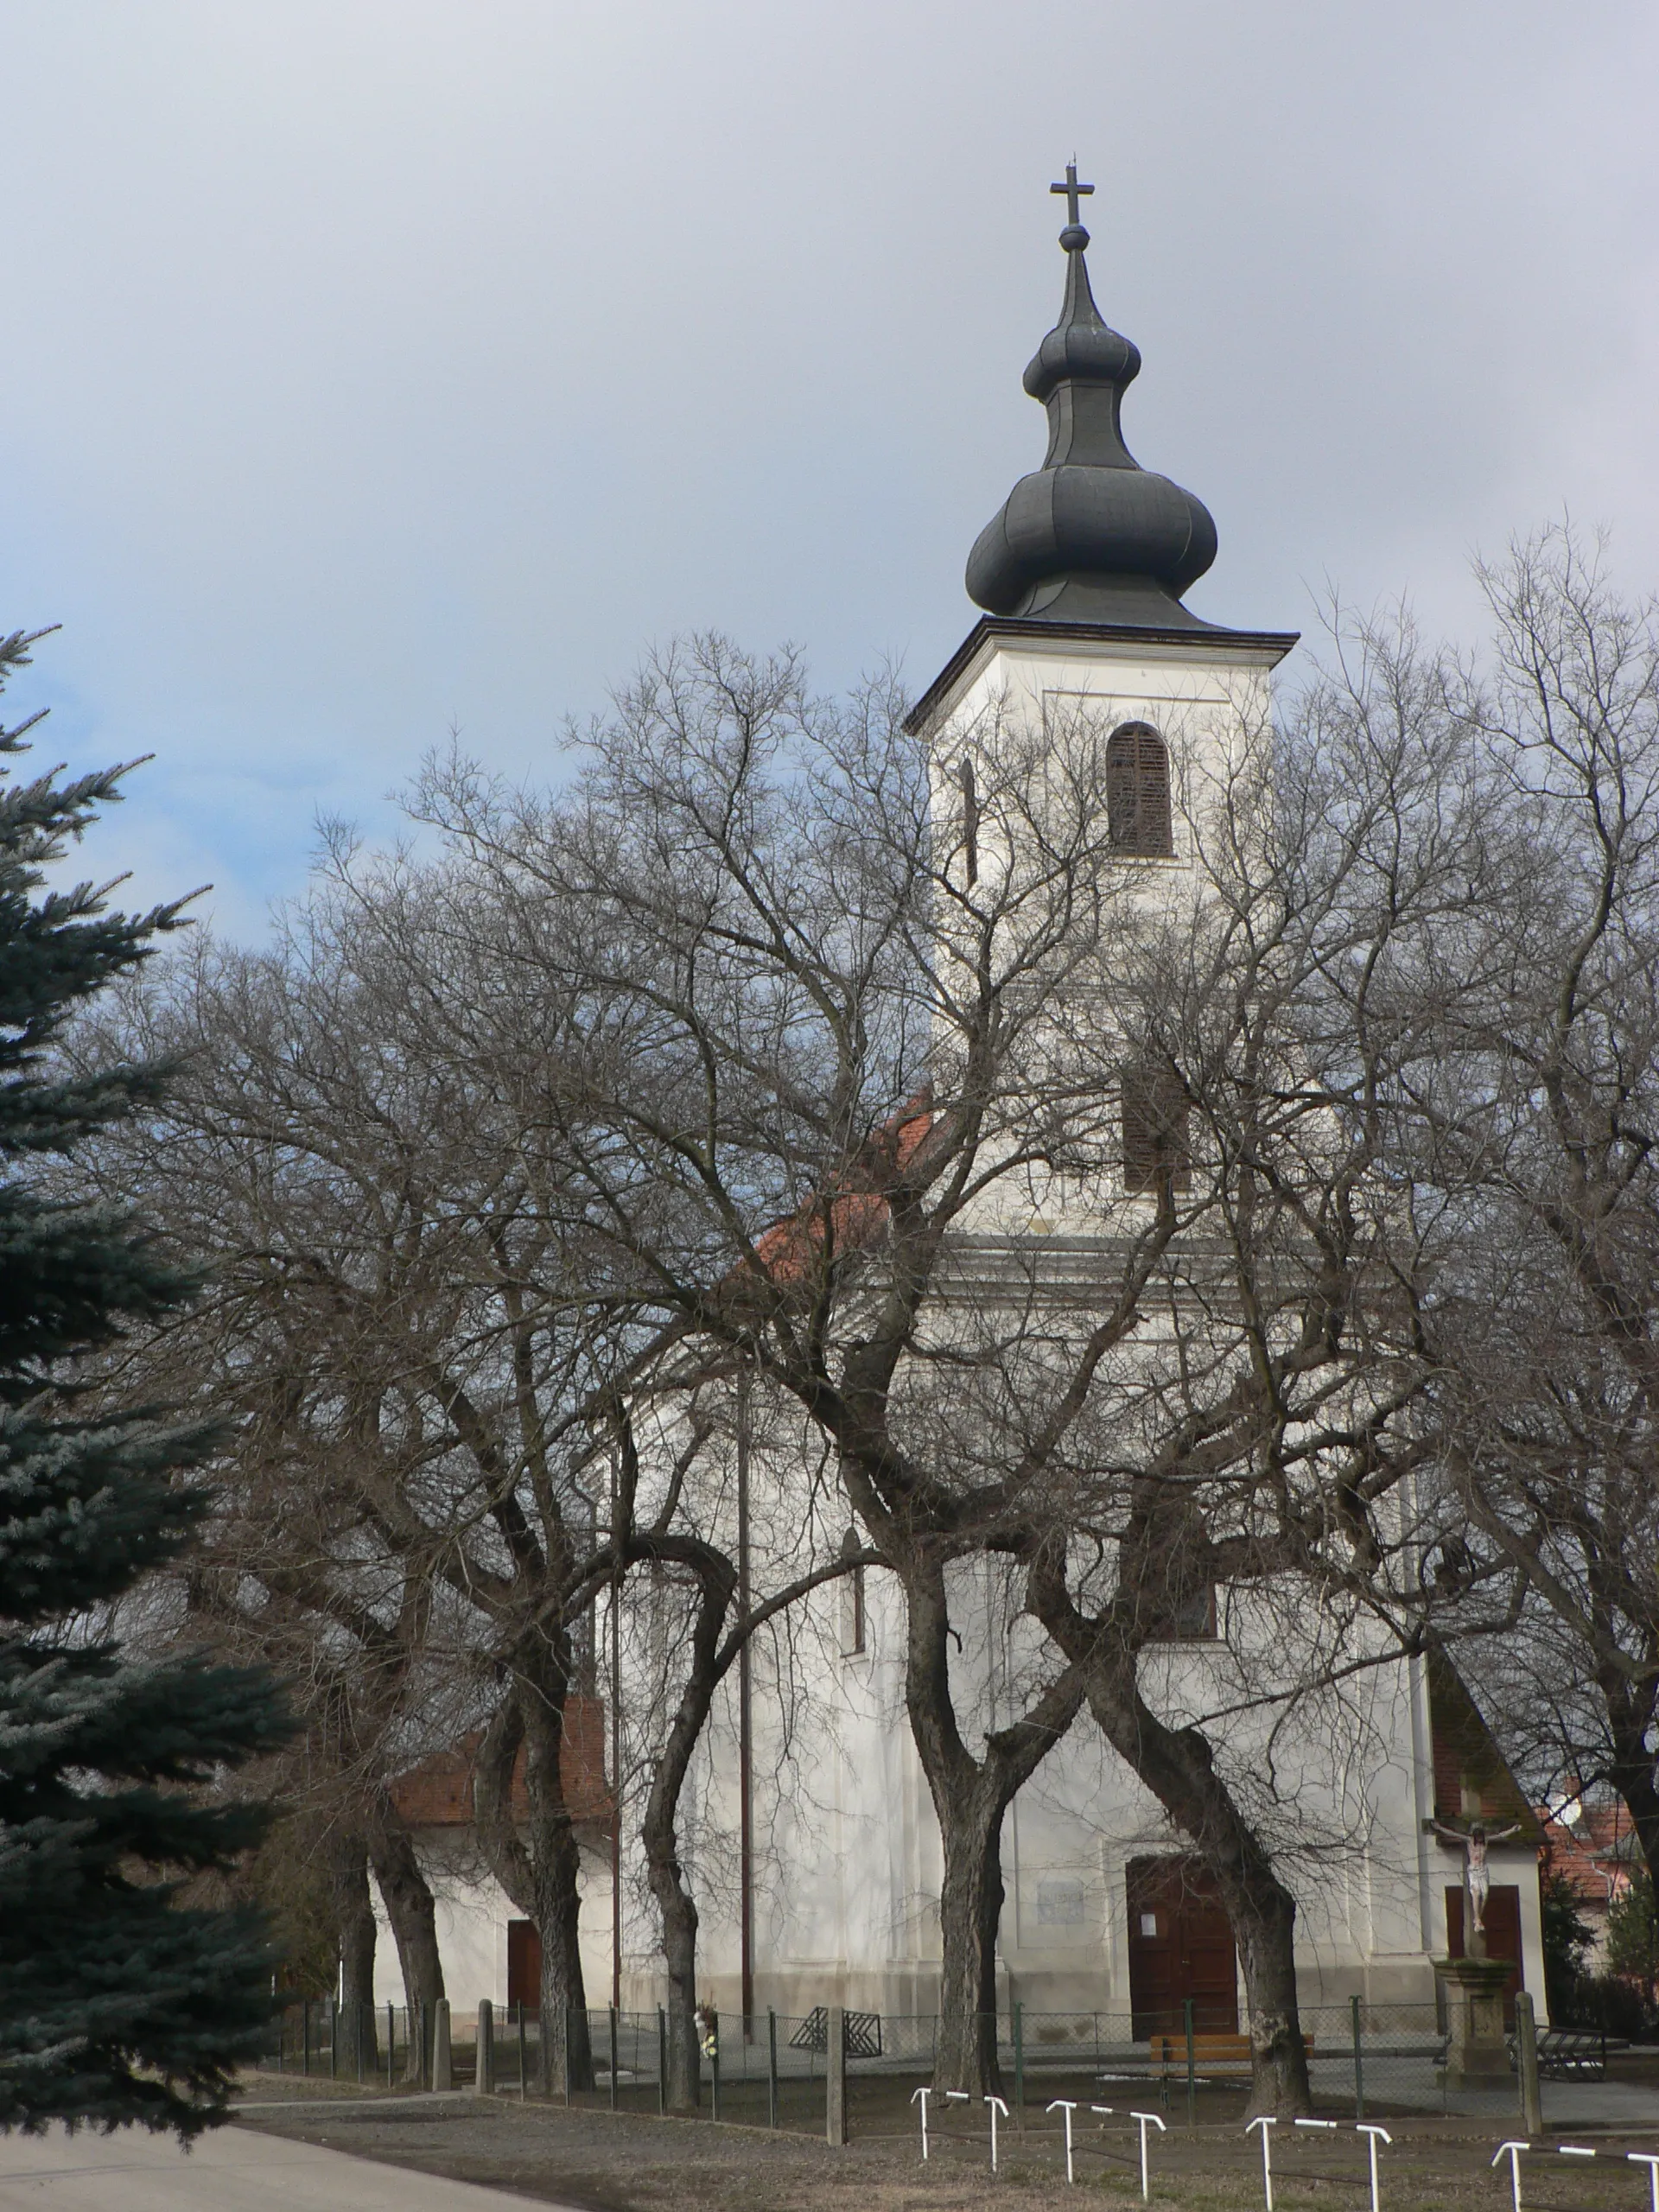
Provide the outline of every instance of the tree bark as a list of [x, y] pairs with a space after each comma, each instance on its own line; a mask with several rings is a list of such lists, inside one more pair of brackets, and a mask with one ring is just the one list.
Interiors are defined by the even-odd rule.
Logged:
[[701, 2051], [696, 2021], [696, 1949], [699, 1915], [678, 1858], [675, 1817], [677, 1790], [671, 1795], [654, 1784], [641, 1830], [652, 1891], [659, 1911], [667, 1982], [667, 2077], [664, 2102], [670, 2111], [688, 2112], [697, 2109], [701, 2094]]
[[385, 1805], [370, 1827], [368, 1843], [370, 1859], [397, 1949], [411, 2027], [404, 2079], [418, 2082], [423, 2069], [414, 2027], [423, 2005], [427, 2019], [432, 2017], [431, 2009], [445, 1993], [432, 1892], [420, 1868], [411, 1838]]
[[[563, 1704], [521, 1677], [498, 1709], [480, 1745], [474, 1768], [474, 1808], [480, 1841], [490, 1869], [514, 1905], [536, 1927], [541, 1945], [540, 2006], [540, 2086], [543, 2094], [592, 2088], [594, 2076], [579, 1942], [580, 1851], [564, 1802], [562, 1781]], [[512, 1815], [512, 1781], [521, 1746], [525, 1749], [526, 1783], [531, 1815], [528, 1842]]]
[[377, 2026], [374, 2008], [374, 1971], [377, 1931], [369, 1884], [367, 1842], [361, 1828], [343, 1826], [330, 1840], [328, 1873], [340, 1963], [340, 2001], [354, 2058], [364, 2071], [372, 2071], [378, 2062]]
[[681, 1697], [656, 1767], [640, 1829], [650, 1885], [661, 1919], [668, 1989], [666, 2104], [671, 2111], [696, 2110], [701, 2096], [701, 2050], [696, 2020], [696, 1946], [700, 1916], [678, 1854], [677, 1808], [691, 1758], [708, 1719], [720, 1677], [718, 1637], [736, 1590], [736, 1571], [722, 1555], [699, 1545], [694, 1569], [698, 1578], [697, 1608]]
[[1599, 1683], [1608, 1716], [1611, 1754], [1607, 1767], [1608, 1780], [1623, 1800], [1632, 1821], [1655, 1891], [1659, 1896], [1659, 1786], [1649, 1736], [1658, 1698], [1651, 1675], [1634, 1681], [1622, 1669], [1606, 1663], [1598, 1669]]
[[1004, 1891], [1000, 1854], [1001, 1829], [1007, 1805], [1069, 1726], [1083, 1702], [1081, 1679], [1070, 1666], [1016, 1724], [988, 1734], [982, 1758], [976, 1759], [963, 1739], [954, 1707], [948, 1655], [950, 1624], [944, 1564], [931, 1548], [912, 1551], [900, 1567], [907, 1613], [906, 1696], [912, 1731], [939, 1822], [944, 1864], [940, 1903], [942, 1956], [939, 2024], [933, 2086], [978, 2096], [1001, 2094], [996, 2029], [995, 1949]]
[[935, 1796], [943, 1845], [944, 1872], [941, 1891], [942, 1966], [935, 2084], [940, 2089], [967, 2087], [973, 2094], [999, 2094], [1001, 2087], [997, 2050], [995, 1947], [1005, 1892], [1000, 1853], [1001, 1829], [1008, 1798], [999, 1777], [982, 1769], [963, 1799]]
[[1090, 1712], [1113, 1748], [1158, 1800], [1216, 1883], [1230, 1923], [1244, 1971], [1252, 2061], [1249, 2117], [1265, 2113], [1287, 2119], [1312, 2113], [1312, 2095], [1299, 2012], [1294, 1942], [1296, 1903], [1274, 1871], [1269, 1853], [1233, 1801], [1203, 1734], [1197, 1728], [1172, 1728], [1155, 1714], [1140, 1694], [1136, 1642], [1103, 1621], [1088, 1621], [1053, 1579], [1033, 1578], [1039, 1616], [1058, 1643], [1083, 1669]]
[[593, 2089], [595, 2081], [579, 1939], [580, 1850], [564, 1793], [563, 1774], [564, 1697], [570, 1673], [567, 1665], [549, 1668], [551, 1679], [537, 1687], [521, 1683], [519, 1697], [526, 1726], [526, 1790], [531, 1816], [536, 1917], [542, 1944], [540, 1989], [543, 2087], [548, 2092]]

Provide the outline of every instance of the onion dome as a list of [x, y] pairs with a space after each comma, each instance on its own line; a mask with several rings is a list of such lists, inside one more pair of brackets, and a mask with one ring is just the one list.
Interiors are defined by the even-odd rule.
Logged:
[[1211, 566], [1218, 543], [1213, 520], [1201, 501], [1166, 477], [1141, 468], [1123, 443], [1120, 423], [1122, 396], [1141, 366], [1136, 346], [1103, 321], [1092, 297], [1084, 257], [1090, 235], [1077, 219], [1077, 196], [1093, 188], [1077, 185], [1072, 165], [1065, 185], [1071, 219], [1059, 236], [1067, 265], [1061, 315], [1024, 372], [1024, 389], [1047, 408], [1049, 448], [1041, 469], [1021, 479], [975, 543], [967, 565], [966, 586], [972, 599], [993, 615], [1141, 628], [1208, 628], [1180, 603], [1180, 594]]

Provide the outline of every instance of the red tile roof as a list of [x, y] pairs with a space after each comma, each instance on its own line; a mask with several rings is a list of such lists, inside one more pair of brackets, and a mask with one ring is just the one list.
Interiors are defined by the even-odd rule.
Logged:
[[[405, 1823], [414, 1829], [470, 1826], [474, 1818], [474, 1778], [476, 1753], [483, 1732], [475, 1730], [447, 1750], [435, 1754], [397, 1779], [390, 1788], [393, 1804]], [[613, 1810], [613, 1800], [605, 1773], [605, 1709], [601, 1699], [575, 1696], [565, 1700], [563, 1770], [566, 1799], [572, 1820], [578, 1823], [608, 1823]], [[513, 1772], [511, 1805], [515, 1820], [522, 1821], [529, 1816], [524, 1780], [525, 1753], [521, 1746]]]
[[1621, 1800], [1607, 1802], [1580, 1802], [1560, 1811], [1540, 1808], [1544, 1838], [1551, 1870], [1567, 1879], [1587, 1909], [1605, 1912], [1613, 1897], [1628, 1885], [1631, 1867], [1643, 1862], [1631, 1818]]
[[[1427, 1663], [1435, 1818], [1452, 1827], [1476, 1817], [1489, 1826], [1519, 1826], [1519, 1843], [1537, 1843], [1541, 1838], [1536, 1815], [1514, 1778], [1468, 1688], [1445, 1651], [1436, 1649], [1429, 1651]], [[1466, 1815], [1462, 1808], [1465, 1790], [1478, 1802], [1478, 1812]]]
[[[830, 1194], [814, 1193], [791, 1216], [764, 1231], [755, 1241], [755, 1255], [769, 1282], [787, 1287], [806, 1281], [815, 1261], [827, 1251], [831, 1257], [862, 1249], [878, 1240], [890, 1217], [889, 1192], [916, 1158], [937, 1125], [929, 1092], [919, 1090], [874, 1132]], [[748, 1272], [747, 1262], [728, 1280], [740, 1284]]]

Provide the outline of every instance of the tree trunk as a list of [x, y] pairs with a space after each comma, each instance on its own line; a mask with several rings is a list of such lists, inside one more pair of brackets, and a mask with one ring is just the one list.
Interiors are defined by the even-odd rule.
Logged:
[[1634, 1683], [1622, 1671], [1607, 1666], [1597, 1671], [1608, 1716], [1611, 1752], [1607, 1769], [1608, 1778], [1629, 1812], [1656, 1893], [1659, 1897], [1659, 1788], [1649, 1738], [1656, 1699], [1650, 1677]]
[[696, 1950], [699, 1916], [679, 1863], [674, 1816], [676, 1801], [653, 1789], [642, 1830], [651, 1886], [660, 1915], [667, 1984], [667, 2079], [664, 2101], [670, 2111], [690, 2112], [698, 2108], [701, 2094], [701, 2050], [696, 2019]]
[[[593, 2088], [594, 2078], [579, 1943], [580, 1851], [564, 1803], [562, 1783], [563, 1698], [554, 1707], [548, 1694], [521, 1676], [489, 1724], [479, 1747], [474, 1767], [474, 1808], [480, 1845], [492, 1872], [514, 1905], [536, 1927], [541, 1945], [540, 2004], [540, 2086], [545, 2094]], [[526, 1751], [526, 1787], [531, 1818], [523, 1834], [512, 1814], [512, 1783], [521, 1745]], [[535, 1726], [526, 1728], [527, 1707]]]
[[971, 2094], [1000, 2094], [1001, 2086], [997, 2051], [995, 1948], [1004, 1894], [999, 1841], [1007, 1802], [997, 1780], [981, 1768], [975, 1783], [960, 1799], [934, 1795], [943, 1842], [944, 1873], [941, 1894], [942, 1959], [939, 2022], [934, 2085], [939, 2089], [967, 2088]]
[[328, 1874], [340, 1964], [340, 2002], [354, 2059], [365, 2072], [372, 2072], [378, 2063], [373, 1986], [377, 1931], [369, 1882], [367, 1843], [361, 1829], [342, 1827], [330, 1839]]
[[700, 1917], [678, 1855], [677, 1808], [692, 1755], [708, 1718], [718, 1682], [716, 1643], [735, 1588], [735, 1575], [723, 1560], [705, 1565], [699, 1583], [697, 1614], [681, 1698], [657, 1765], [640, 1830], [650, 1883], [661, 1919], [667, 1988], [667, 2108], [685, 2113], [698, 2108], [701, 2094], [701, 2050], [696, 2019], [696, 1946]]
[[537, 1920], [541, 1937], [540, 2006], [541, 2013], [542, 2087], [547, 2094], [586, 2090], [594, 2088], [594, 2061], [579, 1942], [579, 1847], [568, 1820], [556, 1833], [545, 1835], [537, 1856]]
[[537, 1677], [520, 1675], [518, 1694], [525, 1741], [525, 1784], [536, 1924], [541, 1939], [542, 2087], [546, 2094], [589, 2090], [596, 2086], [579, 1941], [580, 1849], [567, 1805], [563, 1781], [563, 1718], [572, 1669], [563, 1637], [557, 1649], [544, 1640], [536, 1645]]
[[416, 2040], [416, 2022], [423, 2016], [430, 2021], [434, 2005], [445, 1995], [432, 1892], [421, 1871], [411, 1839], [399, 1823], [384, 1814], [373, 1822], [369, 1834], [369, 1855], [398, 1952], [410, 2024], [405, 2079], [417, 2082], [423, 2075], [422, 2056]]
[[1312, 2094], [1299, 2013], [1294, 1943], [1296, 1903], [1273, 1868], [1270, 1855], [1234, 1802], [1215, 1767], [1211, 1745], [1198, 1729], [1169, 1727], [1154, 1714], [1139, 1694], [1136, 1653], [1122, 1643], [1096, 1639], [1087, 1671], [1089, 1706], [1107, 1739], [1164, 1808], [1173, 1823], [1187, 1837], [1219, 1891], [1240, 1954], [1245, 1980], [1252, 2061], [1252, 2084], [1249, 2118], [1262, 2113], [1287, 2119], [1312, 2113]]
[[1081, 1681], [1073, 1668], [1044, 1693], [1019, 1722], [988, 1734], [982, 1759], [976, 1759], [962, 1738], [954, 1706], [948, 1656], [950, 1626], [944, 1571], [935, 1554], [914, 1553], [900, 1567], [907, 1616], [906, 1695], [911, 1728], [939, 1823], [944, 1865], [940, 1901], [942, 1958], [939, 2026], [933, 2086], [978, 2096], [1001, 2094], [996, 2034], [995, 1947], [1004, 1894], [1000, 1857], [1001, 1830], [1007, 1807], [1043, 1758], [1069, 1727], [1081, 1704]]

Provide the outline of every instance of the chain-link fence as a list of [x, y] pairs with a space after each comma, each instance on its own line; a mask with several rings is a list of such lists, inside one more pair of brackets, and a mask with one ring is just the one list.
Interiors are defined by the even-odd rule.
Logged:
[[[1120, 2008], [1086, 2012], [1037, 2012], [1017, 2003], [969, 2026], [994, 2067], [1009, 2125], [1020, 2129], [1053, 2107], [1152, 2112], [1192, 2127], [1237, 2122], [1250, 2085], [1250, 2045], [1236, 2017], [1185, 2005], [1165, 2015]], [[906, 2133], [918, 2126], [918, 2090], [932, 2087], [941, 2052], [938, 2018], [841, 2010], [842, 2065], [831, 2049], [831, 2007], [800, 2013], [700, 2014], [698, 2110], [718, 2120], [823, 2134], [839, 2098], [847, 2133], [871, 2137]], [[474, 2086], [478, 2069], [477, 2016], [393, 2006], [340, 2006], [327, 1999], [290, 2003], [275, 2024], [266, 2065], [294, 2074], [385, 2088]], [[1446, 2111], [1447, 2036], [1434, 2004], [1382, 2005], [1356, 1999], [1300, 2012], [1316, 2111], [1352, 2120]], [[589, 2066], [580, 2065], [581, 2025], [573, 2017], [555, 2079], [543, 2082], [541, 2024], [535, 2008], [507, 2006], [490, 2020], [489, 2080], [496, 2093], [640, 2112], [665, 2110], [669, 2030], [665, 2012], [591, 2010], [585, 2015]], [[1592, 2077], [1605, 2061], [1597, 2037], [1577, 2037], [1570, 2051], [1556, 2030], [1539, 2035], [1541, 2071]], [[933, 2124], [944, 2141], [963, 2130], [982, 2142], [989, 2122], [981, 2098], [945, 2100], [940, 2092]]]

